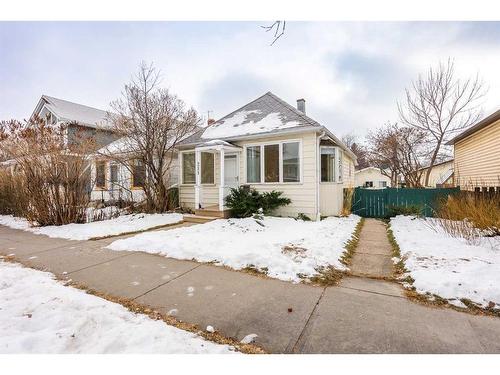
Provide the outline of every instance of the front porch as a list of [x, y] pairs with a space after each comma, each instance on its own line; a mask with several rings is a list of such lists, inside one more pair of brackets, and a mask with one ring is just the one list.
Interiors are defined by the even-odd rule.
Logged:
[[[183, 183], [181, 184], [180, 199], [182, 204], [193, 209], [196, 216], [201, 216], [213, 218], [225, 218], [229, 217], [229, 211], [225, 206], [225, 198], [230, 192], [231, 188], [237, 188], [239, 183], [241, 148], [224, 141], [216, 140], [199, 145], [193, 150], [187, 150], [182, 152], [182, 173]], [[186, 185], [186, 181], [194, 182]]]

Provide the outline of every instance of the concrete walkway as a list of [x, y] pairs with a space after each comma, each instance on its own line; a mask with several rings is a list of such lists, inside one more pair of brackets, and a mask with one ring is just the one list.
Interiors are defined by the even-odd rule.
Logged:
[[353, 257], [352, 262], [350, 267], [352, 274], [359, 276], [373, 277], [378, 278], [390, 278], [393, 274], [392, 248], [388, 240], [386, 226], [382, 221], [369, 218], [365, 220], [361, 232], [357, 248]]
[[240, 340], [248, 334], [258, 334], [257, 343], [270, 352], [279, 353], [500, 353], [500, 318], [476, 316], [447, 309], [431, 308], [411, 302], [403, 297], [399, 286], [393, 283], [358, 277], [346, 278], [339, 287], [317, 287], [273, 280], [188, 261], [181, 261], [143, 253], [110, 251], [104, 248], [112, 239], [96, 241], [72, 241], [50, 238], [0, 226], [0, 254], [12, 256], [24, 264], [45, 269], [58, 275], [112, 295], [130, 298], [176, 316], [183, 321], [196, 324], [203, 328], [210, 324], [223, 334]]

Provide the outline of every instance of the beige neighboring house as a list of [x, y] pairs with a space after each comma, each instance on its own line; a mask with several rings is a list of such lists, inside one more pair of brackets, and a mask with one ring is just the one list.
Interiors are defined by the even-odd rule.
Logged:
[[357, 187], [361, 187], [377, 189], [391, 187], [391, 178], [383, 174], [381, 168], [371, 167], [367, 167], [362, 169], [355, 171], [354, 178], [355, 183], [354, 186]]
[[428, 185], [425, 186], [426, 172], [427, 174], [428, 167], [421, 169], [422, 173], [420, 179], [421, 185], [427, 187], [436, 188], [451, 187], [453, 186], [454, 166], [454, 160], [450, 159], [439, 163], [435, 163], [430, 173]]
[[325, 127], [306, 115], [305, 110], [305, 101], [301, 99], [297, 100], [297, 108], [288, 104], [273, 94], [268, 92], [210, 125], [182, 142], [179, 146], [180, 164], [180, 181], [179, 188], [180, 206], [194, 209], [197, 214], [211, 212], [226, 213], [225, 198], [230, 193], [230, 189], [245, 185], [262, 192], [274, 190], [281, 191], [291, 200], [291, 204], [277, 210], [276, 215], [296, 217], [300, 212], [315, 220], [323, 216], [340, 214], [343, 204], [343, 188], [354, 186], [354, 169], [356, 162], [356, 156], [333, 134]]
[[495, 188], [500, 189], [500, 110], [498, 110], [457, 136], [446, 144], [454, 146], [454, 182], [455, 186], [459, 186], [463, 189], [485, 188]]

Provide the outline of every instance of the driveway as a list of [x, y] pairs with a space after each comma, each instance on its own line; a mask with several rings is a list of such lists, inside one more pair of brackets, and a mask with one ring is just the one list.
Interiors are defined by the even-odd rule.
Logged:
[[172, 315], [183, 321], [196, 324], [202, 329], [210, 324], [223, 334], [240, 340], [250, 334], [257, 334], [256, 343], [272, 353], [500, 353], [500, 318], [477, 316], [448, 309], [429, 307], [411, 302], [404, 297], [399, 284], [360, 277], [345, 278], [337, 287], [321, 287], [289, 283], [229, 270], [219, 267], [187, 261], [183, 261], [142, 253], [110, 251], [104, 248], [112, 239], [93, 241], [72, 241], [50, 238], [0, 226], [0, 254], [7, 255], [28, 266], [45, 269], [62, 278], [69, 279], [113, 296], [130, 298]]

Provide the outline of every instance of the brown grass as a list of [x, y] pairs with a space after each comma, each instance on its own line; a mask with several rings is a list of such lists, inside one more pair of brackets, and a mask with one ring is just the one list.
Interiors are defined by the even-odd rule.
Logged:
[[346, 188], [344, 189], [343, 202], [343, 207], [341, 212], [341, 216], [345, 217], [350, 215], [351, 214], [352, 202], [354, 195], [354, 188]]

